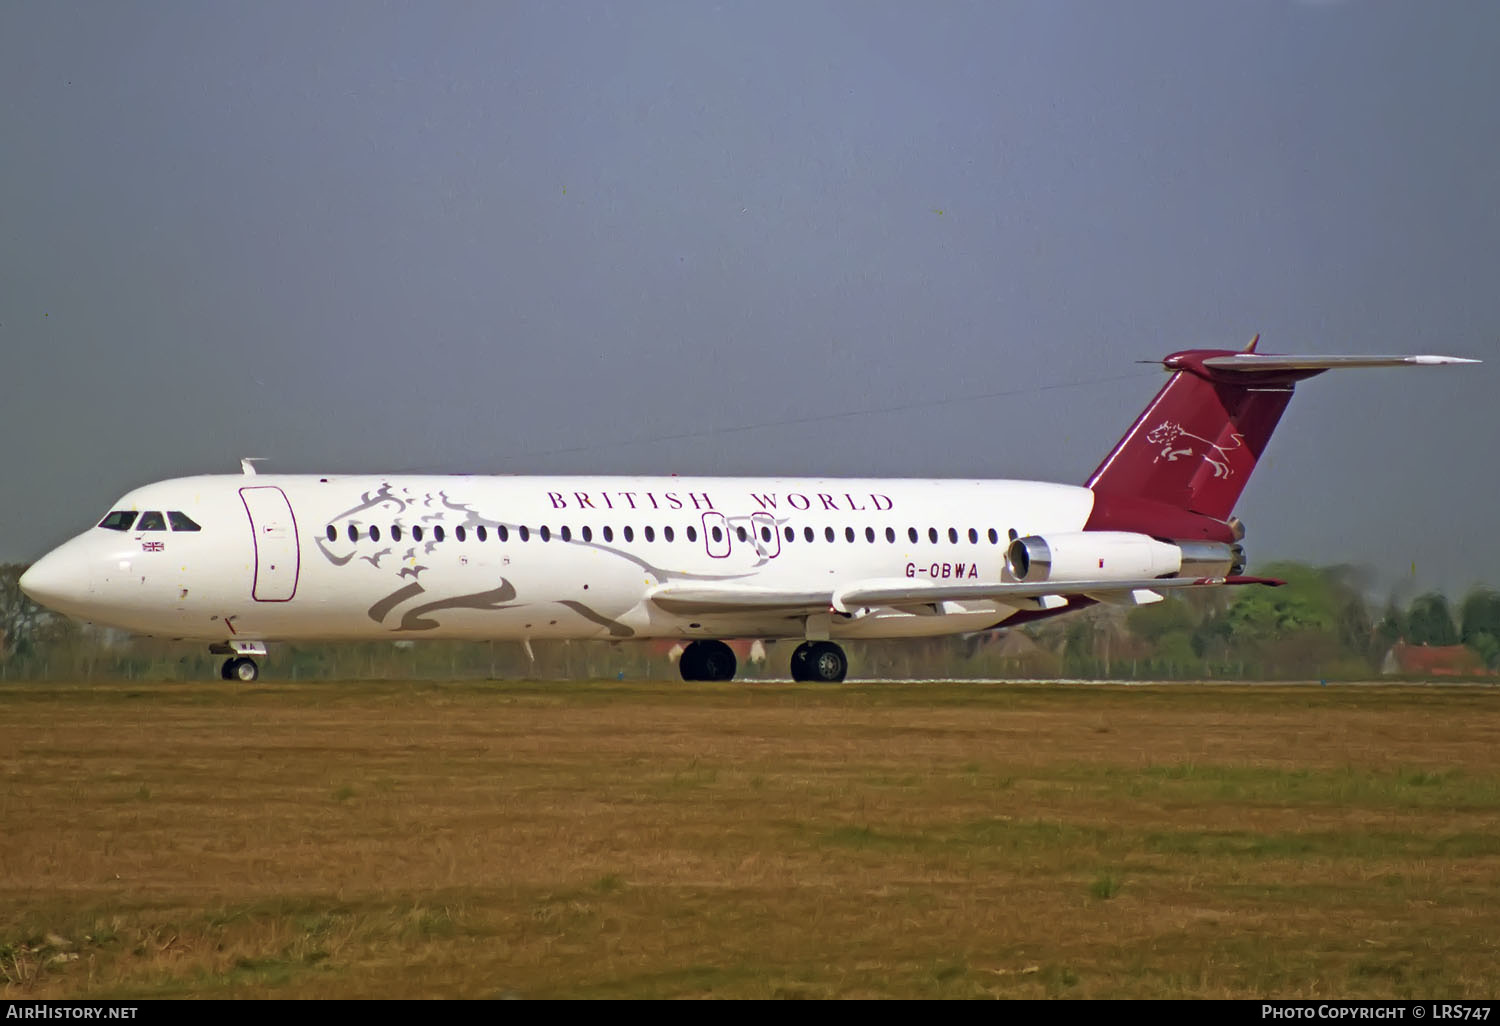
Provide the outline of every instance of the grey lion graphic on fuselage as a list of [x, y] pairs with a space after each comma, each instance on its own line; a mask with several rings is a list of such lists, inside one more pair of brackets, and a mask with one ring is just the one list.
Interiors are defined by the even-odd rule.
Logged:
[[[425, 618], [426, 614], [445, 609], [499, 610], [512, 607], [509, 601], [517, 595], [514, 587], [502, 577], [499, 587], [489, 591], [453, 597], [423, 604], [407, 610], [402, 616], [399, 624], [395, 629], [403, 631], [418, 631], [435, 629], [442, 625], [438, 621]], [[392, 593], [372, 606], [367, 613], [378, 624], [398, 605], [425, 592], [420, 584], [413, 583]]]
[[[383, 531], [399, 528], [400, 538], [392, 533], [389, 540], [403, 542], [405, 549], [402, 560], [410, 565], [418, 554], [431, 555], [439, 543], [436, 533], [426, 527], [430, 524], [444, 524], [450, 511], [463, 517], [454, 526], [476, 527], [485, 522], [468, 505], [451, 503], [445, 491], [414, 498], [409, 489], [402, 489], [403, 495], [398, 495], [389, 482], [384, 482], [377, 491], [363, 493], [359, 503], [336, 515], [333, 521], [353, 527], [358, 538], [365, 538], [371, 526]], [[336, 566], [344, 566], [358, 553], [342, 551], [342, 534], [331, 544], [322, 537], [315, 539], [323, 555]], [[406, 565], [399, 571], [402, 577], [417, 577], [427, 566]], [[394, 551], [388, 548], [372, 556], [359, 556], [379, 569], [381, 557]], [[413, 523], [422, 529], [423, 537], [420, 541], [412, 536]], [[437, 512], [421, 512], [435, 505], [440, 504]]]
[[1205, 448], [1202, 457], [1213, 469], [1215, 478], [1226, 478], [1232, 475], [1233, 471], [1229, 464], [1230, 453], [1242, 449], [1243, 439], [1240, 434], [1231, 434], [1232, 445], [1224, 446], [1185, 431], [1180, 424], [1165, 421], [1146, 435], [1147, 441], [1163, 446], [1153, 463], [1164, 460], [1175, 463], [1180, 457], [1194, 456], [1194, 450], [1190, 447], [1177, 447], [1180, 439], [1190, 439], [1204, 444]]
[[[360, 502], [334, 517], [334, 521], [353, 525], [358, 537], [366, 537], [370, 525], [389, 531], [394, 527], [410, 538], [411, 526], [404, 522], [412, 513], [420, 526], [443, 522], [450, 511], [462, 516], [464, 525], [479, 526], [482, 522], [477, 513], [465, 505], [450, 502], [446, 493], [428, 494], [417, 500], [407, 489], [399, 496], [388, 481], [377, 490], [363, 493]], [[510, 607], [517, 591], [509, 581], [501, 576], [492, 589], [429, 601], [407, 608], [392, 629], [396, 631], [426, 631], [441, 627], [440, 622], [427, 615], [445, 609], [499, 610]], [[369, 608], [367, 615], [377, 623], [382, 623], [402, 604], [428, 593], [418, 579], [428, 566], [417, 562], [418, 552], [429, 556], [438, 544], [435, 532], [425, 532], [428, 536], [405, 547], [395, 574], [396, 580], [404, 582]], [[335, 566], [345, 566], [358, 554], [354, 551], [336, 551], [325, 538], [320, 536], [315, 541], [323, 555]], [[381, 557], [392, 554], [393, 550], [388, 546], [373, 555], [358, 557], [379, 570]], [[437, 512], [419, 512], [432, 509], [437, 504]]]
[[[484, 517], [470, 505], [452, 501], [445, 491], [416, 496], [407, 488], [398, 489], [386, 481], [375, 491], [362, 493], [358, 503], [332, 518], [333, 524], [353, 526], [356, 538], [368, 537], [370, 525], [386, 532], [399, 527], [403, 551], [393, 573], [393, 590], [372, 605], [366, 613], [372, 621], [383, 624], [394, 617], [393, 632], [434, 630], [442, 625], [429, 615], [445, 609], [499, 610], [518, 606], [516, 589], [506, 577], [494, 578], [486, 590], [423, 602], [397, 613], [398, 607], [430, 595], [419, 579], [428, 566], [417, 562], [418, 556], [430, 557], [439, 546], [437, 527], [456, 539], [460, 528], [478, 539], [480, 530], [496, 531], [501, 527], [514, 534], [522, 526]], [[553, 542], [597, 549], [634, 563], [661, 582], [672, 580], [729, 580], [747, 577], [751, 573], [705, 574], [669, 570], [649, 563], [637, 555], [605, 543], [574, 538], [565, 542], [554, 534]], [[337, 568], [347, 565], [359, 554], [340, 530], [331, 544], [322, 534], [314, 539], [323, 556]], [[635, 630], [578, 601], [558, 603], [576, 614], [607, 628], [613, 638], [633, 637]], [[727, 519], [732, 531], [744, 521], [742, 542], [753, 542], [757, 556], [756, 567], [772, 558], [756, 535], [756, 524], [751, 517]], [[381, 557], [392, 553], [387, 550], [359, 558], [381, 570]], [[424, 536], [420, 542], [412, 537], [412, 527], [420, 528]]]

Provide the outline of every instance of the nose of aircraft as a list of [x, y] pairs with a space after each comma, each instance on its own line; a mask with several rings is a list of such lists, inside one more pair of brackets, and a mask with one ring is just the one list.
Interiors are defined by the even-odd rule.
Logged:
[[23, 573], [18, 583], [22, 591], [36, 603], [64, 612], [78, 606], [86, 599], [88, 591], [88, 578], [86, 568], [64, 551], [65, 546], [44, 556]]

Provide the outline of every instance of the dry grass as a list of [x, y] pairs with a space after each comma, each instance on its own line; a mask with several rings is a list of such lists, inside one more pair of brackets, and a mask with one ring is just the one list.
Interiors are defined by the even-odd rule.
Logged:
[[0, 997], [320, 996], [1143, 997], [1495, 997], [1500, 907], [1500, 692], [1488, 688], [1214, 687], [558, 685], [554, 684], [0, 687]]

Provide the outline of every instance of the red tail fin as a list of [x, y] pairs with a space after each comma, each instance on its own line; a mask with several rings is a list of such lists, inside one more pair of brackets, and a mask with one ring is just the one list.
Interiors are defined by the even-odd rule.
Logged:
[[1292, 395], [1295, 381], [1320, 373], [1321, 369], [1293, 368], [1223, 370], [1205, 365], [1205, 360], [1242, 355], [1220, 350], [1193, 350], [1173, 354], [1163, 362], [1174, 374], [1090, 478], [1086, 485], [1101, 495], [1141, 499], [1223, 520], [1229, 516]]
[[[1117, 500], [1094, 505], [1099, 529], [1143, 530], [1129, 525], [1131, 516], [1161, 521], [1161, 507], [1188, 511], [1221, 521], [1228, 517], [1289, 401], [1296, 382], [1330, 369], [1471, 364], [1478, 360], [1438, 355], [1284, 355], [1255, 353], [1257, 338], [1242, 352], [1191, 350], [1174, 353], [1162, 362], [1175, 373], [1087, 482], [1099, 498]], [[1221, 526], [1188, 517], [1178, 523], [1184, 537], [1209, 536]]]

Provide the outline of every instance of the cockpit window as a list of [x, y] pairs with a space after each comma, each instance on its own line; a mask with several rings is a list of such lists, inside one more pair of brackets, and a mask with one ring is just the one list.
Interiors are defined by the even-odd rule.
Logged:
[[139, 531], [163, 531], [167, 530], [165, 519], [160, 511], [147, 511], [142, 513], [136, 528]]
[[168, 511], [167, 516], [172, 530], [194, 532], [202, 530], [200, 526], [185, 514], [179, 511]]
[[128, 531], [138, 515], [136, 511], [125, 510], [111, 511], [99, 524], [98, 527], [119, 531]]

